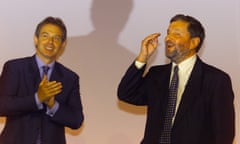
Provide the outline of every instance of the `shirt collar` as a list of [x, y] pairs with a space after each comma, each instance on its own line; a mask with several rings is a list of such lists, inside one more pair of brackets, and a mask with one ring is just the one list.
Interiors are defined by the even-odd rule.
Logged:
[[[193, 68], [194, 65], [196, 61], [197, 57], [198, 56], [194, 55], [189, 58], [185, 60], [178, 64], [179, 71], [185, 72], [186, 71]], [[172, 65], [172, 70], [177, 64], [173, 62]]]
[[39, 69], [43, 68], [41, 67], [43, 66], [47, 66], [51, 69], [54, 67], [55, 61], [51, 63], [46, 65], [37, 55], [35, 55], [35, 59], [37, 63]]

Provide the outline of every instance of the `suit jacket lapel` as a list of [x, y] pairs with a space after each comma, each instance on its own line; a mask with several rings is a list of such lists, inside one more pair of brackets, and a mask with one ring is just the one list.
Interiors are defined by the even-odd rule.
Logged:
[[[57, 62], [56, 62], [53, 69], [52, 73], [50, 77], [50, 81], [54, 81], [61, 82], [63, 84], [64, 83], [63, 79], [64, 75], [61, 68], [60, 64]], [[59, 94], [55, 96], [56, 99], [60, 99], [58, 98], [60, 97], [62, 93]]]
[[191, 109], [192, 106], [197, 97], [201, 94], [201, 90], [202, 72], [202, 63], [200, 59], [198, 58], [194, 67], [187, 83], [183, 94], [182, 97], [177, 113], [175, 119], [174, 126], [176, 126], [178, 122], [180, 122], [182, 117], [186, 114], [189, 109]]
[[37, 90], [39, 84], [41, 80], [40, 75], [40, 74], [35, 58], [35, 56], [34, 56], [30, 57], [30, 58], [27, 65], [28, 69], [27, 67], [26, 77], [28, 89], [30, 92], [31, 93], [35, 93]]
[[161, 119], [165, 118], [164, 117], [165, 111], [167, 107], [169, 91], [169, 83], [171, 71], [171, 64], [169, 64], [162, 67], [161, 67], [155, 70], [154, 72], [154, 76], [152, 76], [153, 81], [152, 85], [149, 85], [153, 91], [152, 93], [154, 94], [153, 97], [153, 102], [155, 106], [159, 107]]
[[58, 62], [56, 62], [53, 69], [50, 79], [51, 81], [55, 80], [53, 81], [61, 81], [61, 80], [63, 76], [60, 66]]

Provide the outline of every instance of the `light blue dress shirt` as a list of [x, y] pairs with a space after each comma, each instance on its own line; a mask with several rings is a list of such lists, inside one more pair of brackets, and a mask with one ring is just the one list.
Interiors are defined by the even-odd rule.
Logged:
[[[55, 103], [53, 107], [51, 108], [47, 107], [47, 109], [46, 114], [52, 117], [53, 115], [54, 117], [54, 115], [59, 108], [59, 104], [55, 99]], [[43, 75], [43, 71], [42, 66], [46, 66], [46, 65], [36, 54], [35, 59], [37, 63], [41, 78]], [[47, 75], [48, 80], [49, 80], [53, 70], [55, 62], [53, 62], [47, 65], [49, 68]], [[43, 104], [39, 101], [38, 96], [36, 91], [35, 95], [35, 99], [37, 106], [39, 109], [39, 110], [43, 109]]]

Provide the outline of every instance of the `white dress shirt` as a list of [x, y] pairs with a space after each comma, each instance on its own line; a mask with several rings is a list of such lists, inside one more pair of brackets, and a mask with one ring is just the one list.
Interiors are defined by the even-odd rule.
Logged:
[[[181, 101], [183, 92], [184, 92], [187, 82], [191, 74], [193, 68], [196, 61], [197, 57], [198, 56], [194, 55], [189, 58], [185, 60], [178, 64], [179, 71], [178, 69], [179, 81], [177, 97], [176, 107], [175, 114], [173, 118], [173, 122], [174, 121], [177, 111], [179, 107], [179, 105]], [[140, 69], [146, 64], [138, 61], [135, 61], [135, 66], [139, 69]], [[173, 69], [176, 64], [177, 63], [172, 63], [171, 78], [172, 78], [173, 73]], [[171, 79], [170, 80], [171, 82]]]

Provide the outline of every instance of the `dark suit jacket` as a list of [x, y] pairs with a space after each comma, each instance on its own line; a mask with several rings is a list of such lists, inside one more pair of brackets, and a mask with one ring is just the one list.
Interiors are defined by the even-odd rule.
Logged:
[[34, 96], [37, 90], [40, 80], [41, 82], [40, 75], [34, 56], [9, 61], [5, 63], [3, 69], [0, 80], [0, 116], [6, 116], [6, 123], [4, 128], [0, 136], [0, 144], [35, 144], [39, 131], [40, 127], [42, 131], [43, 144], [66, 144], [64, 127], [66, 126], [71, 128], [76, 129], [80, 127], [83, 121], [83, 116], [82, 107], [79, 90], [79, 76], [62, 65], [56, 61], [50, 80], [55, 80], [63, 84], [62, 92], [54, 98], [60, 103], [59, 108], [53, 117], [48, 116], [45, 112], [45, 110], [39, 110], [36, 104]]
[[[182, 97], [182, 99], [176, 115], [172, 130], [171, 139], [173, 144], [232, 144], [234, 136], [234, 108], [233, 104], [234, 96], [230, 78], [227, 74], [220, 70], [204, 63], [198, 58], [189, 79]], [[144, 68], [138, 70], [133, 63], [120, 82], [118, 89], [118, 96], [120, 100], [136, 105], [147, 105], [148, 108], [147, 113], [147, 118], [145, 130], [145, 134], [143, 139], [142, 144], [158, 144], [159, 139], [163, 125], [163, 120], [167, 105], [168, 89], [171, 70], [171, 64], [151, 67], [145, 77], [142, 76], [144, 72]]]

